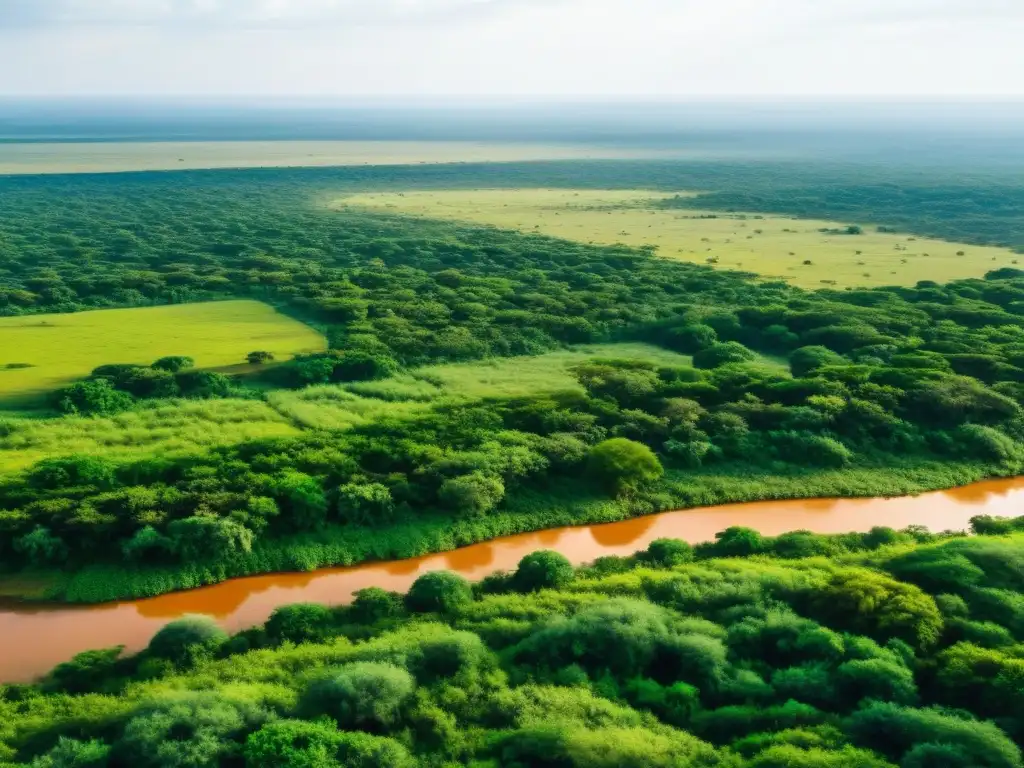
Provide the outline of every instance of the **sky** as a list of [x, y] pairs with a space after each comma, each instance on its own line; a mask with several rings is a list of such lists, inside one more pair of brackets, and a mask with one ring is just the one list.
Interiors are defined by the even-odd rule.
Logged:
[[574, 97], [812, 97], [816, 96], [1023, 97], [1024, 89], [1024, 0], [0, 0], [0, 96], [138, 96], [207, 95], [397, 97], [409, 96]]

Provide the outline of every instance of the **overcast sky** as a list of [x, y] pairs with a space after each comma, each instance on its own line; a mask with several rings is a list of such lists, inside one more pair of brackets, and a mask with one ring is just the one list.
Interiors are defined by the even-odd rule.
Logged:
[[677, 96], [817, 95], [1024, 96], [1024, 0], [0, 0], [0, 95], [234, 94], [271, 95], [480, 95]]

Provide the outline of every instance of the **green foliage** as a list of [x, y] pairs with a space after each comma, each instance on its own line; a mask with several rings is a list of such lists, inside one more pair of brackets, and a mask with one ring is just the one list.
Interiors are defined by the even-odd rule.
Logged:
[[435, 571], [420, 576], [413, 584], [406, 596], [405, 605], [411, 612], [424, 613], [432, 612], [443, 613], [450, 613], [458, 610], [473, 600], [472, 588], [466, 580], [457, 574], [445, 571]]
[[412, 696], [415, 688], [415, 680], [409, 672], [393, 665], [370, 662], [360, 662], [341, 667], [312, 682], [302, 695], [300, 710], [308, 717], [327, 715], [336, 721], [343, 729], [388, 730], [397, 725], [401, 717], [403, 708]]
[[698, 368], [709, 369], [732, 363], [743, 363], [755, 360], [757, 355], [740, 343], [733, 341], [722, 343], [717, 343], [701, 350], [694, 355], [694, 365]]
[[655, 454], [643, 444], [623, 438], [614, 438], [600, 443], [591, 450], [589, 460], [589, 471], [596, 481], [602, 484], [612, 493], [620, 494], [654, 482], [661, 477], [664, 472], [662, 465]]
[[227, 639], [227, 634], [211, 619], [201, 616], [187, 616], [164, 625], [150, 641], [147, 652], [153, 656], [179, 663], [187, 662], [197, 654], [214, 650]]
[[521, 560], [511, 582], [518, 591], [529, 592], [545, 589], [562, 589], [574, 579], [574, 568], [567, 558], [559, 553], [551, 551], [537, 551], [526, 556]]
[[265, 626], [267, 636], [276, 641], [288, 641], [297, 643], [320, 640], [327, 636], [334, 621], [331, 611], [322, 605], [306, 603], [283, 606], [274, 611]]

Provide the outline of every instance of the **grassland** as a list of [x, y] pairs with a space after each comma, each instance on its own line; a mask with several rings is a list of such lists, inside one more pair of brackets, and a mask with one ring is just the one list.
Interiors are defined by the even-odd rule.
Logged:
[[165, 355], [188, 355], [202, 368], [220, 368], [244, 363], [246, 353], [259, 349], [284, 357], [325, 348], [325, 339], [306, 325], [285, 316], [262, 302], [242, 300], [195, 304], [0, 318], [0, 402], [23, 403], [83, 376], [100, 365], [112, 363], [148, 364]]
[[[668, 193], [632, 191], [523, 189], [386, 193], [369, 193], [342, 198], [333, 205], [366, 207], [421, 217], [467, 221], [591, 243], [653, 246], [662, 257], [752, 272], [807, 288], [913, 285], [924, 278], [941, 282], [980, 276], [991, 270], [1016, 264], [1023, 257], [1007, 249], [967, 245], [939, 240], [878, 232], [869, 222], [834, 222], [745, 213], [732, 214], [697, 210], [668, 210], [657, 205]], [[864, 233], [858, 235], [840, 234], [849, 225], [861, 225]]]
[[652, 157], [653, 151], [613, 149], [580, 145], [558, 145], [447, 141], [425, 142], [381, 141], [229, 141], [225, 142], [103, 142], [81, 143], [0, 143], [0, 175], [127, 172], [132, 171], [225, 168], [366, 166], [475, 162], [501, 162], [576, 159], [622, 159]]
[[164, 401], [110, 417], [12, 418], [0, 421], [0, 474], [19, 471], [44, 458], [77, 454], [101, 455], [116, 458], [159, 456], [167, 458], [218, 445], [229, 445], [249, 439], [297, 434], [301, 429], [345, 430], [384, 416], [415, 415], [440, 402], [486, 397], [514, 396], [579, 387], [568, 368], [590, 359], [608, 357], [641, 359], [672, 365], [687, 365], [690, 358], [643, 343], [595, 344], [528, 358], [501, 359], [420, 368], [383, 381], [310, 387], [301, 391], [269, 391], [266, 402], [248, 400]]

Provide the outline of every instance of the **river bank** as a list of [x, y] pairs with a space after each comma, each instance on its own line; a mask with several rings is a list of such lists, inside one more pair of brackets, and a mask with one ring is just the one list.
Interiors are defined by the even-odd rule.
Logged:
[[557, 549], [578, 565], [602, 556], [631, 554], [658, 538], [682, 538], [694, 543], [713, 539], [716, 532], [735, 525], [755, 528], [768, 536], [802, 528], [818, 533], [865, 532], [878, 525], [899, 528], [919, 524], [934, 530], [965, 530], [976, 515], [1011, 516], [1019, 514], [1024, 501], [1024, 478], [1007, 478], [911, 497], [887, 498], [786, 500], [723, 505], [665, 513], [612, 523], [556, 528], [501, 538], [452, 551], [410, 559], [300, 573], [286, 573], [236, 579], [190, 591], [178, 592], [148, 599], [87, 606], [20, 604], [0, 608], [0, 682], [27, 681], [45, 673], [53, 666], [84, 650], [122, 645], [130, 652], [140, 650], [163, 624], [185, 614], [206, 614], [233, 631], [263, 622], [279, 606], [303, 601], [335, 605], [350, 603], [354, 592], [372, 585], [403, 592], [423, 573], [439, 569], [453, 570], [474, 581], [494, 572], [513, 568], [524, 555], [539, 549]]
[[92, 604], [151, 597], [194, 589], [254, 575], [316, 571], [325, 568], [409, 559], [457, 549], [503, 537], [561, 527], [617, 522], [658, 513], [748, 502], [838, 498], [897, 497], [953, 488], [1007, 475], [1007, 469], [990, 464], [911, 460], [895, 465], [889, 456], [888, 464], [832, 470], [792, 470], [784, 474], [763, 474], [744, 464], [698, 472], [669, 471], [652, 501], [638, 504], [597, 495], [589, 483], [565, 484], [509, 497], [505, 509], [479, 518], [457, 519], [436, 513], [378, 528], [330, 526], [319, 532], [288, 536], [261, 542], [250, 553], [229, 562], [152, 565], [137, 563], [88, 565], [75, 569], [36, 569], [0, 577], [0, 598], [51, 603]]

